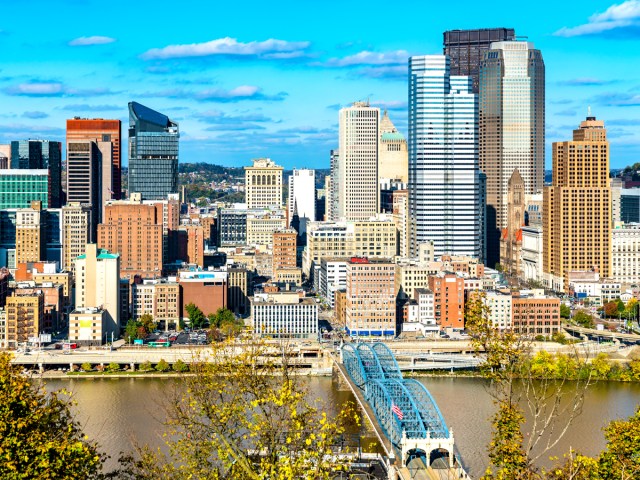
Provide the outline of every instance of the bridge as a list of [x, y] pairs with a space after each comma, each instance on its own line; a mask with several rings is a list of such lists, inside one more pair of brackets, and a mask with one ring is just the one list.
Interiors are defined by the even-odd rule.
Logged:
[[600, 330], [581, 327], [573, 325], [566, 325], [562, 328], [573, 335], [583, 337], [600, 338], [614, 341], [629, 343], [640, 343], [640, 335], [632, 334], [627, 334], [618, 332], [614, 332], [606, 330]]
[[[399, 473], [404, 479], [403, 472], [409, 474], [408, 468], [416, 469], [416, 465], [421, 465], [423, 478], [439, 478], [438, 472], [454, 478], [468, 478], [466, 473], [455, 457], [454, 440], [453, 432], [449, 429], [435, 401], [424, 385], [413, 379], [405, 379], [391, 350], [384, 343], [350, 343], [342, 346], [340, 371], [345, 378], [372, 424], [389, 458], [394, 459], [398, 453], [400, 460]], [[414, 471], [410, 478], [416, 478]]]

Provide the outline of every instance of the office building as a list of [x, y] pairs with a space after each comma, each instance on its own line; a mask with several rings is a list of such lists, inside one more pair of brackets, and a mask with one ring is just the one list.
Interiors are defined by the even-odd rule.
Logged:
[[337, 199], [339, 198], [339, 194], [337, 190], [338, 186], [336, 179], [339, 173], [338, 171], [339, 165], [339, 149], [335, 149], [330, 151], [330, 174], [325, 179], [325, 190], [327, 191], [326, 198], [327, 202], [326, 205], [326, 216], [325, 221], [338, 221], [338, 208]]
[[44, 307], [44, 296], [41, 292], [18, 295], [14, 294], [6, 299], [6, 305], [5, 309], [6, 313], [6, 343], [9, 348], [17, 348], [21, 345], [31, 341], [31, 339], [38, 338], [43, 329]]
[[507, 215], [507, 226], [502, 231], [500, 242], [500, 264], [504, 272], [514, 276], [519, 277], [521, 273], [520, 269], [521, 265], [522, 235], [522, 228], [525, 224], [526, 196], [524, 192], [525, 188], [524, 181], [516, 168], [508, 182]]
[[51, 208], [59, 208], [63, 203], [62, 178], [62, 152], [61, 143], [56, 141], [38, 140], [11, 141], [11, 169], [31, 170], [44, 169], [48, 170], [49, 193], [49, 197], [46, 205]]
[[382, 179], [395, 179], [406, 184], [408, 181], [408, 153], [407, 142], [404, 136], [397, 129], [389, 117], [388, 112], [385, 110], [380, 121], [380, 143], [379, 152], [378, 175], [379, 181]]
[[218, 309], [228, 307], [227, 297], [228, 281], [228, 273], [221, 271], [192, 271], [187, 270], [178, 272], [177, 280], [180, 286], [181, 293], [182, 309], [181, 313], [183, 318], [189, 318], [185, 306], [191, 303], [199, 307], [205, 316], [216, 313]]
[[640, 284], [640, 224], [631, 224], [618, 226], [612, 230], [612, 237], [611, 241], [612, 251], [612, 263], [611, 278], [620, 283], [629, 285], [634, 284]]
[[178, 229], [177, 233], [178, 239], [178, 259], [192, 265], [196, 265], [202, 268], [204, 265], [204, 246], [205, 242], [204, 237], [204, 230], [202, 226], [196, 225], [181, 225]]
[[499, 41], [491, 44], [491, 49], [485, 52], [480, 67], [479, 112], [480, 148], [479, 152], [480, 168], [486, 176], [486, 232], [487, 264], [492, 267], [499, 262], [501, 230], [507, 227], [508, 182], [516, 168], [524, 181], [525, 194], [534, 194], [542, 190], [544, 178], [545, 147], [545, 65], [540, 51], [535, 49], [533, 43], [522, 41]]
[[239, 265], [232, 265], [227, 267], [228, 279], [228, 291], [227, 296], [228, 304], [228, 308], [235, 313], [243, 316], [249, 314], [250, 310], [250, 302], [249, 298], [253, 291], [253, 271]]
[[610, 184], [612, 196], [611, 200], [612, 206], [612, 214], [611, 223], [614, 227], [616, 223], [621, 221], [621, 199], [622, 193], [624, 189], [624, 183], [623, 179], [616, 177], [610, 178]]
[[620, 193], [620, 221], [627, 223], [640, 223], [640, 188], [631, 188], [629, 189], [623, 189]]
[[342, 108], [339, 112], [339, 153], [333, 161], [331, 174], [333, 187], [335, 210], [332, 219], [352, 221], [365, 220], [376, 214], [379, 209], [379, 194], [378, 171], [380, 132], [380, 108], [371, 107], [368, 102], [355, 102], [352, 107]]
[[38, 201], [33, 201], [30, 209], [19, 209], [16, 213], [16, 263], [38, 262], [45, 259], [46, 231], [45, 215], [42, 211], [41, 203]]
[[452, 273], [439, 273], [438, 275], [430, 276], [428, 282], [429, 289], [434, 293], [434, 314], [437, 324], [441, 330], [448, 328], [453, 328], [460, 329], [464, 328], [464, 278]]
[[412, 221], [411, 230], [411, 253], [416, 256], [419, 243], [433, 241], [436, 256], [447, 254], [456, 255], [465, 255], [483, 258], [483, 220], [482, 189], [478, 159], [477, 97], [472, 91], [470, 77], [451, 77], [449, 58], [443, 55], [429, 55], [409, 58], [409, 210]]
[[289, 177], [289, 184], [287, 210], [290, 226], [293, 214], [296, 212], [299, 218], [300, 226], [298, 233], [302, 236], [306, 234], [307, 224], [312, 221], [316, 221], [316, 203], [315, 170], [305, 169], [294, 169], [292, 173]]
[[248, 211], [245, 204], [235, 204], [230, 208], [222, 208], [218, 210], [218, 221], [217, 225], [218, 229], [218, 247], [245, 245], [247, 244], [247, 219]]
[[49, 179], [48, 170], [44, 169], [23, 169], [19, 170], [12, 169], [8, 170], [0, 170], [0, 210], [23, 208], [29, 208], [32, 201], [40, 201], [43, 208], [49, 208]]
[[[95, 229], [102, 220], [103, 207], [102, 184], [102, 166], [101, 153], [97, 143], [90, 141], [75, 141], [67, 143], [67, 202], [85, 205], [91, 209], [92, 222], [90, 232], [90, 240], [95, 242]], [[104, 181], [110, 183], [110, 177]]]
[[542, 335], [550, 337], [555, 333], [559, 332], [561, 327], [560, 310], [560, 299], [555, 297], [548, 297], [544, 295], [543, 290], [534, 290], [515, 292], [512, 295], [512, 328], [515, 333], [533, 336]]
[[283, 200], [283, 167], [276, 165], [270, 158], [259, 158], [253, 160], [253, 166], [244, 166], [245, 174], [245, 193], [247, 208], [251, 209], [274, 208], [281, 208]]
[[13, 276], [16, 282], [33, 282], [36, 286], [41, 287], [48, 284], [53, 285], [60, 285], [62, 289], [63, 302], [65, 306], [72, 304], [70, 296], [72, 291], [72, 276], [70, 272], [61, 272], [58, 268], [58, 262], [30, 262], [26, 263], [21, 263], [16, 266]]
[[296, 268], [296, 245], [297, 233], [292, 228], [273, 232], [272, 246], [274, 278], [276, 270], [288, 268]]
[[104, 310], [105, 314], [101, 330], [103, 335], [107, 335], [110, 339], [112, 331], [116, 338], [119, 334], [121, 325], [120, 320], [120, 256], [103, 249], [99, 249], [96, 244], [87, 244], [85, 248], [85, 254], [80, 256], [76, 259], [75, 274], [75, 309], [88, 308], [95, 308]]
[[140, 193], [142, 200], [166, 199], [169, 194], [178, 194], [179, 127], [177, 123], [172, 121], [166, 116], [136, 102], [129, 102], [129, 150], [128, 187], [129, 193]]
[[314, 299], [301, 297], [297, 292], [279, 292], [258, 294], [251, 298], [251, 321], [254, 333], [259, 336], [267, 336], [273, 338], [291, 338], [316, 339], [318, 334], [318, 306]]
[[515, 30], [508, 28], [494, 28], [490, 29], [452, 30], [444, 32], [443, 37], [443, 53], [451, 58], [451, 75], [460, 76], [468, 76], [472, 77], [472, 87], [474, 93], [479, 93], [479, 68], [485, 52], [489, 50], [493, 42], [511, 41], [515, 39]]
[[106, 310], [98, 307], [80, 307], [73, 310], [69, 315], [69, 330], [68, 337], [69, 341], [84, 346], [98, 346], [116, 340], [119, 333], [113, 329], [109, 329], [109, 321]]
[[[0, 144], [0, 169], [6, 169], [10, 168], [11, 152], [11, 144]], [[1, 341], [3, 340], [3, 336], [0, 340]]]
[[335, 308], [335, 298], [336, 290], [346, 289], [347, 273], [347, 268], [348, 258], [322, 258], [321, 263], [318, 293], [324, 297], [331, 308]]
[[347, 264], [346, 293], [346, 333], [352, 336], [396, 336], [396, 297], [394, 289], [395, 271], [395, 266], [390, 260], [372, 260], [362, 257], [352, 257]]
[[132, 309], [132, 318], [137, 321], [141, 316], [146, 314], [151, 315], [156, 322], [163, 322], [166, 329], [171, 324], [178, 325], [181, 313], [180, 285], [175, 281], [164, 279], [147, 279], [139, 283], [134, 283], [131, 285]]
[[61, 266], [63, 270], [73, 272], [75, 268], [75, 259], [79, 256], [85, 253], [86, 244], [90, 243], [91, 237], [90, 231], [92, 223], [91, 216], [91, 207], [76, 202], [72, 202], [62, 207], [63, 239], [63, 250]]
[[588, 116], [573, 133], [573, 141], [553, 142], [553, 184], [544, 189], [543, 217], [544, 221], [543, 236], [544, 271], [546, 286], [558, 291], [568, 291], [568, 272], [595, 269], [605, 278], [609, 278], [611, 271], [611, 192], [609, 184], [609, 149], [604, 122]]
[[[107, 199], [112, 199], [119, 200], [121, 197], [122, 186], [121, 185], [122, 168], [121, 157], [121, 121], [116, 119], [91, 119], [75, 117], [72, 119], [68, 119], [66, 123], [66, 137], [67, 143], [79, 141], [93, 141], [98, 145], [103, 142], [108, 144], [109, 149], [101, 148], [99, 149], [104, 152], [102, 174], [102, 182], [103, 202]], [[109, 178], [111, 182], [105, 181]], [[106, 170], [111, 169], [110, 173]]]
[[247, 213], [246, 228], [246, 244], [253, 246], [262, 251], [270, 249], [273, 243], [273, 236], [274, 232], [285, 229], [287, 221], [285, 212], [282, 210], [252, 210]]
[[133, 202], [114, 201], [106, 206], [104, 222], [98, 226], [98, 247], [113, 252], [118, 252], [120, 256], [120, 273], [122, 277], [132, 278], [136, 275], [148, 278], [161, 277], [163, 264], [163, 226], [161, 210], [152, 205]]

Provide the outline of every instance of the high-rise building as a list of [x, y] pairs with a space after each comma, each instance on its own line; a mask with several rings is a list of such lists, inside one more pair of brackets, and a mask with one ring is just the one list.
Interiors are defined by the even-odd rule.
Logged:
[[75, 259], [79, 256], [85, 253], [86, 244], [90, 243], [91, 211], [90, 207], [76, 202], [65, 205], [62, 209], [63, 239], [62, 269], [69, 272], [73, 272], [75, 268]]
[[460, 329], [464, 327], [464, 278], [452, 273], [441, 273], [434, 276], [429, 276], [428, 283], [429, 289], [434, 293], [434, 302], [436, 323], [442, 331], [446, 328], [456, 328]]
[[[67, 119], [66, 143], [80, 141], [92, 141], [98, 144], [103, 142], [111, 144], [100, 149], [104, 154], [103, 159], [102, 178], [103, 202], [109, 199], [114, 199], [119, 200], [121, 197], [121, 121], [114, 119], [89, 119], [76, 117], [73, 119]], [[105, 180], [108, 178], [112, 179], [110, 183]], [[106, 171], [111, 168], [111, 172]]]
[[120, 254], [120, 276], [132, 278], [136, 275], [149, 278], [161, 276], [163, 264], [163, 224], [161, 216], [156, 206], [133, 202], [115, 201], [106, 206], [105, 217], [102, 224], [98, 225], [98, 244], [99, 248]]
[[377, 213], [379, 209], [378, 167], [380, 139], [380, 108], [371, 107], [368, 102], [356, 102], [350, 107], [341, 109], [339, 113], [339, 154], [335, 159], [331, 174], [333, 186], [333, 191], [336, 195], [331, 198], [336, 208], [332, 219], [355, 220], [366, 220]]
[[17, 348], [19, 344], [26, 343], [31, 337], [37, 337], [42, 332], [44, 316], [44, 293], [14, 294], [6, 299], [6, 339], [8, 348]]
[[[86, 244], [85, 249], [85, 254], [76, 258], [75, 275], [76, 282], [75, 287], [75, 308], [99, 308], [105, 312], [102, 328], [102, 336], [106, 333], [110, 336], [111, 332], [118, 336], [120, 329], [120, 256], [103, 249], [99, 249], [96, 244]], [[70, 326], [70, 338], [74, 338]], [[80, 341], [84, 338], [75, 338]], [[77, 335], [81, 334], [78, 330]], [[82, 327], [81, 323], [78, 328]]]
[[316, 200], [315, 177], [315, 170], [307, 169], [294, 169], [292, 173], [289, 177], [289, 184], [287, 208], [290, 223], [294, 211], [296, 211], [300, 220], [300, 229], [299, 234], [302, 235], [306, 234], [306, 228], [308, 223], [316, 220]]
[[0, 144], [0, 169], [6, 169], [10, 168], [11, 150], [11, 144]]
[[338, 170], [339, 166], [339, 149], [330, 150], [330, 175], [325, 180], [325, 190], [327, 191], [326, 200], [327, 201], [326, 208], [326, 216], [325, 220], [330, 221], [336, 221], [339, 219], [338, 214], [338, 207], [337, 200], [339, 196], [337, 189], [338, 184], [337, 184], [336, 180], [339, 174]]
[[611, 191], [609, 181], [609, 148], [604, 123], [589, 115], [573, 133], [573, 141], [553, 142], [553, 184], [544, 188], [543, 218], [544, 222], [543, 269], [547, 286], [559, 291], [569, 289], [568, 274], [572, 271], [597, 270], [603, 279], [611, 275]]
[[40, 201], [33, 201], [30, 209], [19, 209], [16, 213], [16, 263], [37, 262], [45, 258], [46, 232], [45, 216], [42, 210], [42, 206]]
[[513, 173], [508, 183], [507, 220], [507, 227], [502, 230], [500, 242], [500, 263], [504, 272], [519, 277], [521, 273], [520, 266], [521, 268], [522, 228], [525, 224], [525, 208], [526, 206], [524, 181], [516, 168]]
[[49, 208], [49, 177], [48, 170], [44, 169], [21, 169], [19, 170], [11, 169], [9, 170], [0, 170], [0, 210], [19, 208], [29, 208], [32, 201], [40, 201], [42, 204], [42, 208]]
[[417, 255], [419, 245], [427, 241], [433, 241], [436, 256], [447, 254], [472, 256], [483, 259], [483, 219], [482, 188], [478, 159], [477, 96], [471, 91], [471, 78], [450, 75], [449, 58], [443, 55], [429, 55], [409, 58], [409, 208], [411, 220], [411, 254]]
[[95, 234], [97, 226], [102, 220], [103, 201], [101, 184], [103, 179], [109, 184], [110, 178], [106, 179], [102, 178], [102, 160], [101, 150], [95, 142], [86, 140], [67, 142], [67, 202], [80, 204], [89, 207], [91, 211], [90, 242], [95, 241]]
[[251, 209], [258, 208], [271, 208], [269, 207], [281, 208], [283, 199], [283, 167], [276, 165], [270, 158], [259, 158], [253, 160], [253, 166], [244, 166], [245, 174], [245, 192], [247, 208]]
[[162, 114], [136, 102], [129, 102], [130, 121], [129, 126], [129, 150], [128, 187], [129, 193], [140, 193], [143, 200], [166, 199], [168, 194], [178, 194], [179, 125]]
[[526, 194], [534, 194], [542, 189], [544, 180], [545, 134], [545, 68], [541, 52], [535, 49], [533, 43], [522, 41], [503, 41], [492, 43], [490, 50], [485, 52], [480, 68], [479, 126], [480, 130], [480, 168], [486, 176], [486, 209], [487, 263], [491, 268], [499, 261], [500, 230], [507, 227], [507, 213], [508, 183], [514, 170], [518, 170], [524, 181]]
[[443, 53], [451, 58], [451, 75], [457, 75], [471, 76], [473, 80], [473, 93], [479, 93], [479, 67], [485, 52], [489, 50], [492, 42], [510, 41], [515, 39], [515, 30], [508, 28], [494, 28], [490, 29], [454, 30], [444, 32], [443, 37]]
[[47, 204], [49, 208], [59, 208], [63, 203], [62, 180], [62, 154], [61, 143], [56, 141], [38, 140], [11, 141], [11, 169], [30, 170], [47, 169], [48, 173], [48, 185], [49, 198]]
[[380, 140], [378, 170], [378, 179], [394, 179], [399, 180], [404, 183], [408, 183], [408, 155], [407, 142], [404, 136], [397, 129], [389, 117], [388, 112], [385, 110], [380, 121]]

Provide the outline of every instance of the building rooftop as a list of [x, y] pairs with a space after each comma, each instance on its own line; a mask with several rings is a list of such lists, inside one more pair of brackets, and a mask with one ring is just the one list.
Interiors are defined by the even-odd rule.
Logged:
[[[115, 259], [119, 258], [120, 255], [117, 253], [110, 253], [108, 250], [104, 249], [99, 249], [98, 253], [96, 258], [101, 260], [104, 259]], [[86, 259], [86, 254], [84, 254], [77, 257], [79, 259]]]

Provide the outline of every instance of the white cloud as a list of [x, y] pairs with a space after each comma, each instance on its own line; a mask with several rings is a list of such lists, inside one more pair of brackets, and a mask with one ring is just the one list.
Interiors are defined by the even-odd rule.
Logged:
[[362, 51], [356, 54], [340, 58], [333, 58], [328, 60], [325, 65], [339, 67], [359, 66], [370, 65], [402, 65], [406, 64], [410, 55], [406, 50], [395, 50], [397, 51], [383, 52]]
[[31, 83], [23, 83], [5, 88], [4, 92], [10, 95], [25, 96], [53, 96], [62, 95], [65, 90], [65, 86], [59, 82], [33, 82]]
[[221, 55], [240, 56], [255, 56], [274, 59], [293, 58], [303, 56], [310, 45], [309, 41], [295, 42], [290, 42], [282, 40], [270, 39], [259, 42], [238, 42], [236, 38], [225, 37], [202, 43], [171, 45], [161, 48], [151, 49], [141, 55], [144, 60], [198, 57]]
[[620, 4], [615, 4], [609, 7], [605, 12], [592, 15], [589, 19], [588, 23], [574, 27], [564, 27], [553, 34], [557, 36], [569, 37], [601, 34], [611, 32], [618, 29], [632, 27], [640, 28], [640, 0], [628, 0]]
[[116, 41], [114, 38], [105, 36], [90, 36], [88, 37], [80, 37], [72, 40], [67, 44], [70, 46], [81, 46], [102, 45], [112, 43]]

